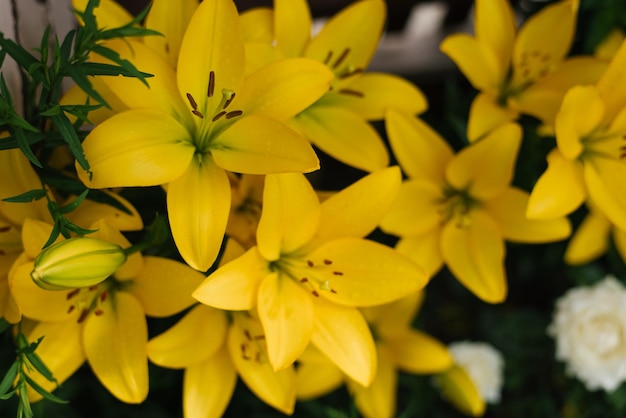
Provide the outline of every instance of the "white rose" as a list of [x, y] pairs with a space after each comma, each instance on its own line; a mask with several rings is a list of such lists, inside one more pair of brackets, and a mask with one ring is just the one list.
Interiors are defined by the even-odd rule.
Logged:
[[495, 403], [499, 402], [501, 389], [503, 381], [503, 369], [504, 363], [502, 355], [492, 346], [486, 343], [478, 342], [461, 341], [450, 344], [448, 347], [454, 358], [456, 364], [464, 368], [480, 393], [487, 403]]
[[566, 362], [568, 373], [575, 376], [584, 383], [588, 390], [604, 389], [606, 391], [614, 391], [626, 378], [626, 288], [612, 276], [607, 276], [605, 279], [590, 287], [579, 287], [570, 290], [556, 302], [556, 310], [547, 332], [556, 339], [556, 359]]

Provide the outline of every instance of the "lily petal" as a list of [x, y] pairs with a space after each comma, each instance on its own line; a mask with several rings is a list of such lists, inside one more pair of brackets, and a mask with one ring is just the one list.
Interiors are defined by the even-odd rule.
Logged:
[[274, 261], [279, 259], [281, 253], [290, 253], [298, 249], [311, 240], [318, 228], [320, 220], [320, 205], [317, 195], [305, 176], [295, 173], [284, 173], [286, 174], [270, 175], [266, 176], [263, 199], [264, 205], [257, 231], [257, 239], [259, 251], [267, 261]]
[[[99, 29], [110, 29], [122, 26], [130, 22], [133, 17], [126, 9], [114, 0], [101, 0], [98, 6], [94, 10], [94, 14], [96, 17]], [[72, 7], [76, 10], [83, 12], [86, 8], [89, 0], [72, 0]], [[81, 20], [79, 18], [79, 23], [83, 24]]]
[[611, 223], [605, 216], [596, 210], [590, 212], [580, 225], [570, 241], [566, 250], [564, 258], [565, 262], [570, 265], [581, 265], [589, 263], [604, 254], [608, 249], [611, 230]]
[[78, 174], [82, 181], [91, 188], [101, 188], [135, 186], [152, 186], [167, 183], [182, 175], [189, 164], [195, 150], [189, 139], [189, 134], [186, 128], [168, 114], [161, 111], [145, 109], [127, 111], [115, 115], [99, 125], [90, 133], [83, 143], [83, 149], [91, 167], [92, 176], [77, 165]]
[[453, 222], [448, 222], [443, 229], [441, 239], [441, 249], [443, 257], [447, 265], [459, 282], [483, 301], [490, 303], [500, 303], [505, 299], [507, 292], [507, 284], [504, 269], [504, 261], [505, 249], [500, 230], [492, 219], [480, 210], [474, 210], [471, 214], [471, 223], [466, 226], [459, 226]]
[[406, 256], [422, 267], [428, 276], [431, 277], [441, 269], [444, 264], [440, 249], [440, 243], [441, 227], [439, 226], [419, 235], [405, 237], [399, 240], [395, 247], [398, 252]]
[[259, 287], [258, 301], [257, 308], [265, 335], [269, 360], [275, 370], [280, 370], [291, 366], [309, 343], [313, 331], [314, 311], [311, 296], [289, 278], [275, 273], [265, 277]]
[[364, 237], [372, 233], [392, 205], [401, 186], [401, 175], [399, 167], [395, 166], [383, 169], [366, 176], [327, 199], [321, 205], [321, 218], [316, 237], [323, 240], [329, 240], [340, 237]]
[[517, 242], [538, 243], [557, 241], [567, 238], [571, 233], [571, 226], [568, 220], [564, 217], [547, 220], [540, 220], [528, 219], [525, 214], [528, 203], [529, 197], [528, 193], [520, 189], [514, 188], [509, 188], [500, 195], [493, 199], [483, 202], [485, 208], [496, 221], [502, 232], [503, 237], [508, 240]]
[[432, 337], [420, 331], [407, 328], [405, 332], [399, 333], [393, 336], [385, 336], [385, 341], [389, 348], [393, 359], [397, 367], [404, 372], [415, 374], [427, 374], [441, 372], [452, 366], [453, 362], [453, 358], [444, 344]]
[[396, 408], [397, 379], [398, 379], [393, 357], [383, 345], [377, 344], [377, 370], [376, 375], [370, 385], [366, 387], [358, 384], [352, 384], [348, 383], [348, 387], [353, 394], [355, 404], [361, 414], [367, 418], [390, 418], [395, 416]]
[[572, 212], [582, 204], [587, 194], [583, 173], [582, 165], [577, 161], [567, 160], [557, 149], [553, 149], [547, 157], [548, 167], [536, 183], [530, 195], [526, 215], [529, 219], [551, 219], [567, 215]]
[[421, 234], [431, 230], [437, 226], [441, 219], [439, 212], [439, 207], [443, 197], [441, 189], [438, 185], [426, 180], [407, 180], [401, 185], [397, 196], [391, 207], [380, 223], [381, 229], [385, 232], [404, 237], [408, 236]]
[[296, 374], [293, 366], [275, 372], [266, 357], [265, 351], [259, 345], [264, 345], [263, 341], [253, 339], [257, 336], [264, 335], [260, 322], [250, 319], [243, 320], [239, 314], [230, 329], [228, 337], [228, 350], [239, 375], [251, 391], [263, 401], [287, 415], [293, 413], [296, 398], [295, 393]]
[[476, 35], [476, 39], [487, 46], [499, 60], [499, 73], [503, 80], [510, 68], [511, 55], [514, 44], [516, 32], [516, 23], [514, 14], [510, 4], [507, 0], [477, 0], [475, 4], [475, 13], [474, 24]]
[[455, 365], [436, 377], [437, 385], [441, 388], [443, 396], [449, 400], [452, 404], [462, 412], [470, 416], [483, 416], [486, 407], [485, 402], [475, 385], [466, 371], [458, 365]]
[[509, 123], [499, 127], [492, 131], [483, 139], [463, 149], [452, 159], [446, 168], [446, 178], [451, 186], [458, 190], [468, 190], [470, 196], [481, 200], [491, 198], [503, 192], [511, 182], [513, 177], [516, 158], [521, 144], [522, 134], [520, 126], [514, 123]]
[[340, 387], [344, 382], [344, 375], [338, 367], [333, 363], [323, 354], [312, 345], [309, 344], [298, 360], [298, 366], [296, 370], [297, 378], [297, 396], [298, 400], [310, 400], [327, 394]]
[[[180, 48], [178, 63], [177, 79], [180, 93], [183, 101], [187, 101], [186, 94], [192, 95], [200, 112], [204, 115], [214, 114], [222, 98], [223, 89], [238, 91], [243, 80], [245, 67], [245, 55], [242, 32], [240, 26], [238, 13], [234, 3], [230, 0], [214, 0], [200, 3], [192, 17], [186, 30]], [[209, 97], [209, 84], [213, 94]]]
[[141, 272], [133, 281], [128, 290], [141, 304], [147, 316], [164, 317], [173, 315], [192, 305], [195, 301], [191, 294], [205, 278], [203, 274], [190, 268], [186, 265], [170, 259], [152, 256], [144, 256], [144, 266]]
[[222, 417], [231, 399], [234, 392], [237, 380], [237, 374], [225, 344], [222, 349], [202, 363], [194, 364], [186, 368], [183, 383], [183, 406], [184, 416], [188, 418], [218, 418]]
[[319, 161], [312, 148], [302, 136], [281, 122], [260, 115], [249, 115], [240, 119], [222, 132], [211, 144], [211, 153], [217, 165], [232, 172], [252, 174], [264, 174], [288, 172], [309, 172], [319, 169]]
[[183, 368], [205, 362], [217, 354], [220, 349], [224, 346], [228, 325], [225, 312], [202, 305], [198, 305], [191, 310], [176, 324], [163, 333], [151, 339], [148, 343], [147, 348], [149, 360], [160, 366], [171, 368]]
[[594, 158], [584, 165], [584, 177], [591, 198], [598, 208], [608, 217], [610, 221], [621, 229], [626, 230], [626, 190], [624, 189], [626, 180], [626, 165], [621, 161], [605, 158]]
[[519, 116], [519, 112], [508, 106], [501, 106], [496, 101], [496, 97], [492, 95], [483, 93], [479, 93], [471, 104], [467, 130], [468, 140], [473, 143], [496, 128], [505, 124], [516, 120]]
[[368, 323], [375, 327], [381, 339], [388, 335], [393, 335], [410, 327], [424, 299], [424, 291], [415, 292], [408, 296], [389, 303], [360, 309]]
[[128, 212], [119, 209], [109, 204], [102, 203], [88, 199], [83, 200], [77, 209], [66, 215], [69, 220], [76, 225], [86, 227], [102, 219], [120, 231], [135, 231], [143, 229], [143, 222], [140, 215], [135, 207], [123, 197], [115, 193], [104, 190], [102, 191], [109, 198], [126, 209]]
[[268, 7], [256, 7], [242, 12], [240, 15], [240, 21], [245, 43], [261, 43], [269, 45], [274, 41], [274, 10]]
[[197, 270], [204, 271], [208, 270], [217, 258], [223, 239], [230, 209], [230, 200], [231, 194], [230, 185], [226, 173], [214, 163], [208, 155], [201, 160], [193, 160], [184, 174], [169, 184], [167, 194], [167, 205], [170, 225], [175, 243], [182, 256], [189, 265]]
[[618, 228], [613, 228], [613, 240], [617, 250], [623, 260], [626, 260], [626, 232]]
[[300, 56], [303, 52], [311, 36], [312, 26], [312, 17], [306, 0], [274, 0], [274, 31], [276, 44], [276, 48], [280, 49], [286, 57], [293, 57]]
[[262, 279], [270, 272], [267, 261], [260, 254], [256, 246], [243, 255], [219, 268], [214, 272], [193, 292], [192, 296], [202, 303], [216, 308], [228, 310], [248, 310], [254, 308], [257, 302], [258, 287]]
[[370, 172], [383, 168], [389, 164], [389, 158], [387, 150], [382, 140], [374, 128], [361, 117], [352, 111], [334, 106], [330, 107], [314, 105], [290, 121], [291, 126], [303, 134], [316, 146], [334, 158], [353, 167]]
[[606, 113], [604, 121], [609, 123], [623, 107], [626, 106], [626, 89], [624, 81], [624, 69], [626, 65], [626, 41], [623, 41], [619, 49], [611, 61], [608, 67], [601, 77], [597, 84], [598, 89], [606, 106]]
[[418, 88], [409, 81], [395, 75], [383, 73], [367, 72], [345, 83], [344, 89], [332, 90], [322, 97], [318, 103], [322, 106], [335, 106], [348, 109], [368, 120], [380, 120], [384, 118], [387, 109], [396, 109], [412, 115], [420, 114], [427, 110], [428, 105], [426, 97]]
[[363, 386], [370, 385], [376, 373], [376, 350], [372, 336], [368, 326], [362, 315], [357, 308], [345, 307], [320, 299], [315, 299], [315, 324], [311, 340], [314, 345], [351, 378]]
[[116, 397], [124, 402], [137, 404], [144, 401], [148, 393], [148, 362], [146, 346], [148, 338], [147, 326], [144, 314], [140, 304], [134, 297], [124, 292], [114, 292], [101, 306], [103, 315], [90, 315], [85, 322], [83, 330], [83, 343], [88, 361], [95, 374], [103, 385]]
[[385, 125], [392, 149], [404, 172], [411, 178], [423, 178], [439, 184], [443, 182], [445, 167], [453, 155], [453, 151], [446, 141], [436, 132], [420, 119], [398, 111], [390, 109], [386, 114]]

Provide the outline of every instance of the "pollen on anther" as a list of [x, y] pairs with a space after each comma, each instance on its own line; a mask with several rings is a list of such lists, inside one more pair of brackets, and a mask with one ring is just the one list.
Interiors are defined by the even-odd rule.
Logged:
[[87, 289], [90, 291], [94, 291], [98, 289], [98, 285], [94, 285], [92, 286], [91, 286]]
[[223, 106], [224, 111], [229, 106], [234, 99], [236, 94], [233, 92], [231, 92], [229, 99], [228, 97]]
[[214, 95], [215, 85], [215, 75], [214, 71], [210, 71], [209, 76], [209, 82], [207, 91], [207, 95], [209, 98], [213, 96]]
[[68, 314], [72, 313], [75, 309], [76, 308], [75, 305], [72, 305], [68, 308], [67, 313]]
[[333, 271], [333, 275], [342, 276], [343, 274], [343, 272], [337, 271]]
[[355, 90], [347, 89], [342, 89], [338, 91], [341, 94], [348, 95], [360, 98], [363, 98], [364, 96], [365, 95], [361, 92]]
[[80, 314], [79, 318], [78, 318], [77, 322], [80, 323], [84, 322], [84, 321], [87, 317], [89, 313], [89, 310], [85, 309], [83, 309]]
[[314, 264], [311, 260], [307, 260], [307, 263], [308, 267], [313, 267], [314, 265]]
[[239, 110], [234, 110], [236, 111], [233, 111], [226, 113], [225, 117], [226, 119], [230, 119], [241, 115], [243, 114], [243, 111]]
[[342, 53], [337, 59], [333, 65], [333, 68], [336, 69], [345, 59], [349, 53], [350, 52], [350, 48], [346, 48]]
[[228, 112], [225, 111], [221, 111], [215, 115], [212, 119], [212, 122], [214, 122], [218, 120]]
[[301, 283], [305, 283], [308, 282], [308, 278], [305, 277], [301, 279], [300, 280]]
[[80, 289], [75, 289], [67, 293], [66, 299], [69, 300], [75, 296], [80, 292]]
[[193, 97], [190, 93], [186, 93], [186, 96], [193, 110], [197, 110], [198, 107], [196, 102]]
[[108, 292], [105, 291], [100, 294], [100, 301], [103, 302], [107, 300], [108, 296]]
[[203, 117], [204, 119], [204, 115], [199, 111], [195, 109], [191, 111], [193, 112], [192, 113], [196, 116], [202, 119]]
[[98, 316], [102, 316], [104, 313], [105, 312], [101, 309], [96, 309], [94, 312], [95, 315]]
[[332, 51], [329, 51], [323, 63], [326, 65], [330, 62], [331, 59], [333, 54], [332, 55]]
[[324, 259], [323, 262], [325, 265], [331, 265], [332, 263], [332, 261], [327, 259]]
[[0, 227], [0, 233], [5, 232], [9, 232], [11, 230], [11, 226], [3, 226], [5, 227]]
[[314, 295], [312, 296], [319, 297], [319, 293], [317, 291], [313, 290], [311, 293]]
[[247, 339], [251, 341], [252, 339], [252, 337], [249, 331], [246, 329], [245, 331], [244, 329], [244, 334]]

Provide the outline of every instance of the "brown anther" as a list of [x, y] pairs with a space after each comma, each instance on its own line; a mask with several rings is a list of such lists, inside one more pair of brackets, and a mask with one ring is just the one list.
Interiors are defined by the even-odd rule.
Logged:
[[332, 261], [327, 259], [324, 259], [323, 262], [325, 265], [331, 265], [332, 263]]
[[98, 285], [93, 285], [89, 287], [88, 290], [90, 291], [94, 291], [98, 289]]
[[251, 341], [252, 339], [252, 337], [249, 331], [246, 329], [245, 331], [244, 329], [244, 334], [247, 339]]
[[256, 335], [258, 336], [254, 336], [254, 340], [263, 340], [265, 339], [265, 335]]
[[96, 309], [94, 312], [95, 315], [98, 316], [102, 316], [104, 313], [105, 312], [101, 309]]
[[619, 157], [621, 159], [622, 159], [626, 158], [626, 153], [621, 153]]
[[193, 110], [197, 110], [198, 107], [196, 102], [193, 97], [190, 93], [186, 93], [186, 96]]
[[218, 120], [227, 113], [226, 111], [222, 111], [218, 113], [212, 118], [212, 122], [214, 122]]
[[236, 111], [233, 111], [226, 113], [225, 117], [226, 119], [230, 119], [241, 115], [243, 114], [243, 111], [239, 110], [234, 110]]
[[80, 292], [80, 289], [75, 289], [67, 293], [66, 299], [69, 300], [75, 296]]
[[2, 226], [4, 227], [0, 227], [0, 233], [5, 232], [9, 232], [11, 230], [11, 226]]
[[313, 261], [309, 260], [307, 260], [307, 263], [308, 267], [313, 267], [314, 265]]
[[170, 47], [168, 43], [165, 43], [164, 47], [165, 51], [165, 52], [169, 54], [170, 50]]
[[75, 305], [72, 305], [68, 308], [67, 313], [68, 314], [72, 313], [75, 309], [76, 308]]
[[194, 109], [193, 111], [192, 109], [192, 113], [196, 116], [202, 119], [204, 118], [204, 115], [199, 111]]
[[87, 309], [83, 309], [80, 314], [79, 318], [78, 318], [77, 322], [80, 323], [84, 322], [84, 321], [87, 317], [89, 313], [89, 310]]
[[354, 70], [341, 75], [340, 77], [339, 75], [339, 79], [344, 79], [352, 76], [358, 74], [362, 73], [365, 70], [358, 68]]
[[255, 354], [255, 358], [253, 359], [257, 362], [260, 362], [261, 358], [261, 354], [258, 350]]
[[105, 291], [100, 294], [100, 301], [103, 302], [107, 300], [108, 296], [108, 292], [106, 291]]
[[209, 81], [207, 91], [207, 95], [209, 98], [213, 96], [214, 95], [215, 83], [215, 75], [214, 71], [210, 71], [209, 76]]
[[342, 89], [338, 91], [341, 94], [343, 94], [361, 98], [364, 97], [364, 93], [355, 90], [347, 89]]
[[308, 278], [305, 277], [301, 279], [300, 280], [301, 283], [305, 283], [308, 282]]
[[331, 293], [336, 294], [337, 294], [337, 291], [336, 290], [331, 288], [330, 291]]
[[326, 65], [329, 64], [329, 63], [331, 59], [333, 54], [332, 55], [332, 51], [329, 51], [323, 63]]
[[0, 255], [5, 255], [6, 253], [4, 250], [0, 249]]
[[236, 94], [233, 92], [230, 97], [230, 98], [227, 99], [224, 104], [223, 107], [224, 110], [231, 104], [234, 99]]
[[335, 69], [340, 66], [340, 65], [345, 59], [348, 55], [350, 51], [350, 48], [346, 48], [342, 53], [337, 59], [333, 65], [333, 69]]
[[312, 296], [319, 297], [319, 293], [315, 290], [314, 289], [311, 293], [314, 295]]
[[333, 275], [341, 276], [345, 273], [338, 271], [333, 271]]

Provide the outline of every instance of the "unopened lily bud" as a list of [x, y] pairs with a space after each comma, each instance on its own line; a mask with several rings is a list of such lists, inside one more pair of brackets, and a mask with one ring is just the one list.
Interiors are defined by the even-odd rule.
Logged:
[[31, 277], [38, 286], [48, 290], [60, 290], [92, 286], [103, 281], [118, 269], [126, 260], [126, 255], [121, 247], [113, 243], [97, 239], [84, 237], [76, 237], [59, 242], [41, 251], [35, 260]]

